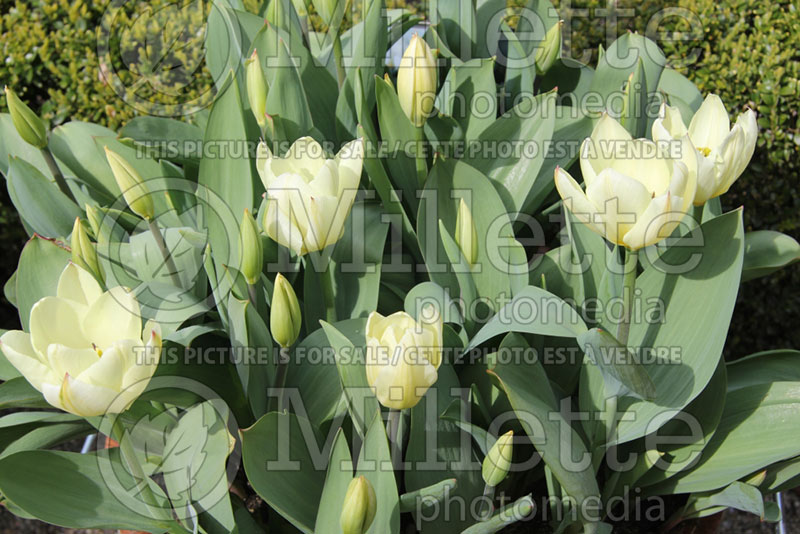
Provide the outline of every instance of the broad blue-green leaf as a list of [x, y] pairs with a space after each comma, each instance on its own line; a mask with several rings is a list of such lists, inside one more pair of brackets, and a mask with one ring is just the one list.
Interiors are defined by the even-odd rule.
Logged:
[[455, 235], [458, 207], [462, 198], [471, 212], [478, 237], [477, 259], [470, 272], [479, 296], [488, 299], [489, 306], [496, 309], [513, 296], [515, 291], [527, 282], [527, 258], [520, 256], [524, 251], [514, 236], [506, 209], [496, 190], [482, 173], [464, 162], [453, 160], [438, 160], [425, 185], [417, 221], [417, 233], [431, 280], [451, 291], [451, 295], [455, 295], [458, 287], [455, 273], [449, 272], [448, 264], [455, 260], [446, 252], [438, 230], [440, 220], [449, 235]]
[[70, 259], [71, 254], [64, 244], [58, 241], [46, 239], [39, 236], [34, 236], [27, 242], [20, 255], [16, 279], [16, 293], [19, 315], [23, 330], [28, 330], [31, 309], [36, 302], [46, 296], [55, 295], [59, 278]]
[[416, 517], [421, 524], [423, 533], [459, 533], [471, 523], [467, 518], [459, 517], [457, 511], [462, 498], [469, 503], [481, 495], [483, 484], [480, 474], [480, 464], [468, 438], [464, 436], [455, 422], [439, 416], [458, 398], [459, 381], [449, 362], [442, 362], [437, 382], [410, 412], [410, 434], [404, 460], [411, 465], [405, 473], [405, 486], [408, 491], [419, 490], [437, 483], [444, 478], [456, 478], [457, 486], [441, 506], [439, 514], [427, 514], [430, 510], [424, 510]]
[[[207, 204], [204, 208], [205, 225], [208, 229], [208, 236], [215, 264], [233, 266], [238, 265], [239, 224], [244, 210], [253, 208], [256, 188], [255, 172], [244, 145], [252, 138], [248, 133], [236, 79], [229, 73], [227, 83], [218, 95], [212, 107], [204, 140], [204, 146], [223, 146], [231, 148], [218, 157], [201, 159], [198, 179], [200, 186], [205, 189], [200, 192]], [[240, 150], [235, 150], [237, 144]]]
[[341, 534], [340, 519], [344, 503], [344, 498], [350, 483], [353, 479], [353, 465], [350, 450], [345, 435], [340, 427], [336, 434], [328, 463], [327, 472], [321, 497], [314, 530], [315, 534]]
[[[525, 431], [564, 490], [580, 504], [590, 498], [597, 498], [599, 492], [590, 455], [582, 438], [561, 413], [558, 403], [541, 364], [498, 358], [495, 367], [488, 372], [496, 377], [500, 386], [506, 394]], [[525, 340], [519, 334], [511, 334], [504, 342], [505, 346], [516, 347], [527, 347]], [[587, 516], [583, 518], [588, 530], [594, 521]]]
[[362, 436], [368, 432], [368, 427], [374, 417], [380, 413], [380, 406], [367, 380], [364, 363], [352, 342], [332, 325], [322, 321], [321, 325], [335, 353], [337, 367], [346, 399], [348, 408], [355, 427]]
[[228, 301], [229, 327], [232, 346], [239, 351], [236, 360], [236, 365], [242, 386], [247, 396], [254, 415], [258, 417], [266, 413], [268, 403], [267, 390], [275, 382], [275, 368], [272, 355], [274, 349], [272, 339], [267, 325], [249, 300], [241, 300], [232, 295]]
[[376, 494], [377, 505], [376, 514], [372, 524], [367, 533], [372, 534], [398, 534], [400, 530], [400, 508], [396, 482], [391, 460], [389, 444], [380, 412], [376, 412], [372, 417], [365, 435], [361, 452], [358, 459], [357, 476], [363, 476], [371, 483]]
[[[646, 93], [651, 100], [658, 97], [656, 92], [660, 81], [662, 71], [666, 64], [666, 58], [656, 43], [639, 34], [633, 33], [626, 33], [611, 44], [599, 60], [592, 82], [592, 89], [601, 95], [605, 101], [611, 104], [621, 105], [621, 98], [607, 100], [609, 96], [618, 91], [622, 91], [630, 76], [636, 69], [641, 58], [646, 84]], [[607, 110], [615, 116], [619, 116], [622, 110], [613, 108]], [[649, 117], [645, 131], [648, 132], [655, 116]], [[653, 109], [649, 102], [648, 109]]]
[[117, 496], [127, 496], [127, 500], [135, 498], [128, 492], [134, 481], [105, 476], [100, 467], [100, 461], [115, 464], [114, 473], [121, 475], [124, 470], [114, 455], [99, 461], [94, 454], [83, 455], [69, 452], [36, 450], [19, 452], [0, 460], [0, 490], [5, 497], [29, 514], [46, 522], [70, 528], [145, 529], [160, 532], [164, 531], [185, 532], [176, 522], [143, 516], [133, 511], [129, 502], [124, 502]]
[[754, 514], [763, 520], [765, 515], [764, 498], [758, 488], [742, 482], [734, 482], [720, 491], [706, 492], [692, 495], [684, 513], [686, 518], [706, 516], [705, 512], [713, 512], [717, 510], [730, 508]]
[[233, 439], [223, 418], [227, 417], [227, 409], [220, 414], [222, 404], [208, 401], [191, 408], [183, 414], [175, 427], [171, 430], [166, 438], [165, 451], [161, 467], [165, 483], [173, 508], [179, 511], [179, 517], [185, 517], [185, 507], [190, 505], [201, 511], [213, 512], [214, 521], [230, 531], [234, 528], [233, 513], [228, 492], [229, 483], [226, 462]]
[[301, 77], [284, 40], [279, 40], [276, 62], [273, 68], [275, 75], [270, 86], [266, 104], [266, 113], [271, 116], [280, 118], [279, 122], [283, 129], [279, 139], [292, 143], [301, 137], [310, 133], [313, 126], [313, 120]]
[[[484, 153], [475, 154], [475, 157], [468, 157], [466, 161], [489, 177], [496, 183], [508, 213], [515, 214], [523, 210], [546, 156], [546, 144], [552, 138], [555, 125], [556, 93], [548, 93], [533, 100], [535, 107], [533, 113], [520, 114], [520, 109], [514, 108], [495, 121], [480, 133], [478, 140], [485, 147], [492, 147], [498, 152], [491, 157]], [[518, 104], [520, 108], [526, 104]]]
[[[744, 244], [741, 211], [735, 211], [709, 221], [701, 226], [704, 246], [698, 246], [696, 235], [684, 237], [675, 242], [656, 263], [637, 278], [636, 289], [641, 308], [639, 315], [633, 317], [628, 346], [651, 356], [646, 370], [657, 387], [656, 399], [651, 402], [626, 398], [619, 402], [620, 419], [615, 443], [624, 443], [656, 430], [652, 423], [665, 413], [680, 410], [700, 394], [711, 379], [721, 355], [735, 301], [741, 272]], [[713, 306], [713, 313], [708, 313], [708, 305]]]
[[762, 384], [785, 381], [800, 381], [800, 351], [785, 349], [758, 353], [732, 362], [727, 364], [728, 376], [728, 384], [727, 388], [728, 392], [745, 387]]
[[241, 431], [244, 468], [249, 481], [258, 494], [274, 509], [299, 530], [308, 534], [312, 534], [325, 479], [324, 464], [319, 465], [319, 446], [315, 430], [308, 420], [302, 420], [293, 414], [272, 412], [265, 415], [254, 426]]
[[703, 451], [702, 458], [696, 466], [652, 488], [651, 492], [690, 493], [708, 491], [724, 487], [745, 476], [775, 463], [800, 455], [800, 382], [776, 382], [775, 383], [743, 387], [727, 394], [722, 418], [715, 434]]
[[[322, 328], [318, 328], [297, 344], [294, 352], [297, 356], [287, 370], [286, 388], [296, 388], [302, 405], [302, 413], [299, 406], [292, 406], [295, 412], [306, 417], [318, 427], [335, 416], [343, 393], [342, 384], [336, 365], [335, 349]], [[363, 347], [365, 320], [361, 318], [336, 323], [336, 330], [343, 335], [356, 347]]]
[[666, 95], [668, 104], [679, 109], [683, 120], [687, 126], [694, 114], [701, 105], [703, 101], [703, 97], [696, 85], [683, 75], [671, 68], [664, 68], [662, 72], [658, 87], [658, 90]]
[[454, 118], [461, 124], [465, 131], [465, 137], [467, 141], [477, 140], [482, 132], [496, 121], [497, 111], [496, 87], [494, 77], [495, 59], [475, 59], [464, 62], [456, 59], [443, 84], [441, 90], [437, 96], [436, 107], [443, 113]]
[[800, 244], [793, 238], [780, 232], [764, 230], [745, 233], [745, 251], [742, 281], [747, 281], [767, 275], [800, 260]]
[[580, 316], [569, 304], [557, 296], [535, 286], [529, 286], [517, 295], [512, 301], [507, 304], [471, 339], [467, 351], [496, 336], [510, 332], [516, 332], [550, 336], [574, 338], [586, 332], [587, 328]]
[[18, 158], [11, 158], [6, 183], [12, 203], [23, 219], [35, 232], [45, 237], [55, 238], [68, 236], [71, 232], [75, 218], [82, 215], [82, 210], [58, 188], [54, 181], [42, 174], [32, 165]]

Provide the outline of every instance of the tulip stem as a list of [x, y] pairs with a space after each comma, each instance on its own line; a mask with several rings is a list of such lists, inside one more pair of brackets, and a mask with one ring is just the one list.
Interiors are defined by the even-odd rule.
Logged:
[[346, 77], [346, 72], [344, 68], [344, 62], [342, 45], [339, 33], [339, 28], [336, 28], [333, 43], [334, 60], [336, 68], [339, 89], [343, 87]]
[[483, 496], [481, 504], [481, 509], [479, 519], [482, 521], [488, 520], [491, 516], [494, 508], [494, 502], [495, 486], [490, 486], [489, 484], [485, 484], [484, 489]]
[[280, 347], [278, 361], [277, 360], [274, 388], [276, 397], [277, 412], [282, 413], [284, 409], [285, 399], [284, 391], [286, 378], [290, 356], [289, 347]]
[[622, 346], [627, 347], [633, 306], [638, 263], [638, 251], [634, 250], [626, 249], [622, 295], [624, 309], [622, 319], [618, 326], [617, 339]]
[[320, 281], [322, 288], [325, 307], [325, 317], [327, 322], [331, 323], [336, 322], [337, 318], [335, 303], [334, 276], [334, 270], [331, 268], [332, 264], [329, 258], [325, 271], [320, 274]]
[[427, 163], [424, 152], [425, 148], [426, 138], [424, 131], [424, 126], [416, 128], [416, 139], [417, 143], [416, 150], [416, 156], [415, 161], [419, 187], [422, 188], [426, 181], [428, 172]]
[[159, 249], [174, 285], [179, 288], [183, 288], [179, 277], [178, 272], [172, 257], [168, 249], [163, 236], [155, 220], [151, 219], [148, 222], [149, 228]]
[[255, 284], [252, 284], [248, 283], [247, 286], [249, 299], [251, 303], [254, 307], [257, 307], [257, 297], [256, 288]]
[[388, 435], [390, 446], [390, 453], [392, 461], [393, 469], [396, 473], [400, 473], [402, 466], [402, 445], [399, 433], [399, 429], [402, 412], [399, 410], [393, 409], [389, 409], [387, 422], [388, 430]]
[[46, 163], [54, 178], [57, 185], [61, 191], [63, 193], [71, 200], [77, 204], [77, 201], [69, 187], [62, 172], [61, 171], [49, 147], [45, 146], [41, 150]]

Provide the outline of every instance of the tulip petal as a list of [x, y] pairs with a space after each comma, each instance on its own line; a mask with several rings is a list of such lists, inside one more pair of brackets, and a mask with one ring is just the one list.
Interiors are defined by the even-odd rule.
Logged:
[[695, 114], [690, 124], [688, 131], [693, 144], [698, 148], [707, 148], [713, 150], [720, 146], [730, 132], [730, 119], [723, 103], [719, 96], [710, 93], [705, 99], [703, 103]]
[[306, 136], [298, 139], [290, 148], [284, 158], [274, 158], [272, 162], [272, 169], [275, 174], [279, 176], [285, 173], [291, 173], [300, 175], [307, 183], [312, 181], [322, 167], [326, 160], [324, 151], [322, 147], [316, 140], [311, 137]]
[[364, 145], [363, 140], [359, 138], [348, 143], [342, 148], [336, 157], [336, 162], [338, 169], [339, 185], [339, 191], [358, 188], [360, 182], [362, 171], [364, 155]]
[[666, 150], [660, 150], [657, 144], [645, 139], [635, 139], [626, 144], [624, 148], [620, 147], [619, 156], [610, 167], [616, 171], [641, 183], [653, 195], [657, 196], [663, 194], [669, 186], [671, 177], [671, 161], [667, 159], [668, 154]]
[[[633, 141], [630, 133], [617, 121], [605, 112], [595, 126], [590, 138], [583, 142], [581, 152], [581, 160], [585, 160], [592, 168], [595, 174], [599, 174], [602, 170], [611, 166], [618, 159], [621, 148], [626, 147], [628, 142]], [[590, 172], [590, 178], [587, 182], [587, 188], [593, 177]], [[584, 178], [586, 181], [586, 174], [584, 170]]]
[[37, 302], [31, 310], [30, 323], [31, 341], [34, 348], [40, 355], [46, 355], [48, 346], [55, 343], [75, 348], [86, 348], [92, 346], [83, 332], [83, 317], [86, 313], [86, 307], [79, 305], [73, 301], [52, 297], [44, 297]]
[[302, 255], [306, 253], [301, 230], [298, 228], [296, 220], [291, 216], [290, 212], [286, 213], [280, 209], [280, 204], [276, 198], [268, 198], [263, 222], [265, 233], [274, 241], [291, 250], [298, 255]]
[[81, 348], [74, 348], [55, 343], [48, 346], [47, 357], [48, 364], [54, 376], [62, 377], [66, 374], [77, 376], [96, 363], [101, 359], [99, 353], [92, 348], [87, 347]]
[[30, 334], [19, 330], [13, 330], [4, 333], [0, 338], [0, 346], [4, 354], [8, 360], [31, 384], [37, 390], [41, 391], [43, 381], [50, 377], [51, 373], [50, 369], [33, 348]]
[[586, 225], [593, 231], [601, 235], [605, 235], [598, 223], [597, 210], [592, 202], [588, 198], [580, 186], [568, 172], [559, 167], [555, 170], [555, 177], [556, 187], [563, 200], [564, 206], [577, 218]]
[[[61, 382], [54, 380], [49, 380], [42, 383], [41, 391], [46, 401], [56, 408], [66, 411], [68, 411], [66, 407], [63, 405], [61, 395]], [[55, 379], [54, 375], [51, 379]], [[62, 376], [59, 380], [63, 380]]]
[[632, 178], [622, 174], [611, 168], [607, 168], [600, 173], [595, 181], [587, 188], [586, 195], [595, 207], [596, 212], [601, 216], [604, 223], [602, 228], [604, 237], [617, 244], [621, 244], [621, 239], [637, 222], [641, 213], [645, 211], [652, 198], [652, 194], [643, 184]]
[[122, 343], [118, 347], [120, 351], [128, 351], [127, 358], [131, 360], [130, 366], [122, 380], [122, 387], [124, 391], [129, 391], [137, 397], [144, 389], [154, 374], [160, 362], [162, 344], [162, 340], [159, 326], [154, 323], [147, 338], [148, 340], [143, 351], [135, 344]]
[[655, 243], [665, 238], [669, 237], [684, 216], [684, 212], [680, 211], [684, 202], [682, 198], [673, 196], [668, 191], [666, 194], [652, 199], [647, 208], [638, 218], [636, 225], [623, 236], [623, 244], [633, 250], [637, 250]]
[[[686, 213], [691, 205], [695, 195], [697, 186], [696, 178], [697, 180], [696, 171], [691, 174], [683, 160], [674, 160], [672, 163], [672, 177], [670, 181], [669, 191], [673, 197], [680, 197], [684, 200], [681, 206], [681, 211]], [[686, 135], [682, 141], [686, 143], [682, 148], [696, 155], [696, 153]]]
[[116, 391], [121, 389], [123, 377], [136, 358], [131, 344], [140, 345], [142, 352], [144, 348], [141, 343], [129, 339], [125, 343], [117, 342], [103, 351], [102, 356], [95, 355], [92, 365], [85, 368], [79, 373], [66, 373], [82, 382], [93, 385], [107, 388]]
[[273, 156], [271, 151], [265, 142], [261, 141], [257, 146], [256, 161], [257, 170], [265, 190], [269, 188], [271, 184], [277, 177], [272, 170], [272, 164]]
[[436, 382], [438, 375], [436, 368], [428, 362], [424, 362], [417, 364], [410, 364], [407, 360], [409, 354], [402, 354], [395, 365], [384, 366], [378, 374], [374, 384], [375, 393], [380, 403], [388, 408], [401, 410], [414, 407], [431, 386]]
[[110, 389], [100, 386], [85, 383], [66, 374], [60, 390], [60, 401], [65, 411], [84, 417], [103, 415], [107, 413], [118, 413], [124, 411], [133, 399]]
[[703, 205], [713, 196], [717, 186], [716, 178], [717, 168], [716, 161], [718, 156], [714, 153], [711, 153], [709, 158], [700, 152], [696, 150], [696, 155], [698, 164], [697, 179], [697, 187], [694, 200], [694, 205], [699, 206]]
[[688, 135], [688, 130], [685, 124], [678, 108], [662, 103], [659, 113], [659, 116], [654, 123], [652, 128], [653, 134], [653, 140], [678, 139]]
[[753, 156], [758, 136], [758, 126], [756, 118], [756, 113], [752, 110], [747, 110], [737, 118], [736, 124], [741, 126], [744, 136], [744, 149], [739, 155], [737, 171], [737, 178], [743, 173]]
[[89, 306], [102, 295], [103, 291], [95, 278], [87, 271], [70, 262], [62, 273], [59, 279], [57, 289], [57, 294], [58, 298], [67, 299], [74, 301], [84, 306]]
[[95, 344], [100, 350], [110, 346], [118, 339], [138, 339], [141, 334], [141, 316], [138, 302], [132, 292], [126, 288], [118, 286], [109, 290], [93, 303], [83, 321], [83, 329], [90, 344]]
[[309, 184], [310, 190], [314, 192], [315, 196], [330, 196], [335, 197], [338, 192], [338, 185], [339, 181], [338, 174], [338, 170], [334, 160], [326, 160], [314, 178]]

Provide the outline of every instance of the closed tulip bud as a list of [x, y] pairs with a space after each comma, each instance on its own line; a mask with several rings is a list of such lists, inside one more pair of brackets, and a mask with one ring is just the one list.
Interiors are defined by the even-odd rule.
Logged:
[[349, 485], [345, 495], [342, 512], [340, 518], [340, 524], [343, 534], [365, 534], [371, 525], [376, 515], [377, 503], [376, 494], [370, 482], [363, 475], [353, 479]]
[[240, 258], [241, 264], [240, 269], [248, 284], [253, 285], [260, 279], [263, 268], [263, 247], [259, 231], [257, 227], [256, 223], [249, 210], [245, 209], [240, 228]]
[[586, 188], [585, 192], [565, 169], [557, 168], [555, 172], [556, 187], [564, 202], [564, 206], [591, 230], [606, 238], [610, 242], [635, 250], [654, 244], [670, 236], [687, 212], [695, 195], [697, 184], [685, 165], [654, 142], [646, 139], [634, 139], [622, 125], [605, 113], [598, 122], [591, 135], [581, 146], [580, 165]]
[[435, 317], [424, 319], [433, 308], [424, 308], [420, 311], [422, 319], [417, 321], [405, 312], [398, 312], [386, 317], [373, 311], [368, 318], [366, 326], [367, 351], [366, 356], [366, 373], [368, 384], [374, 389], [378, 401], [387, 408], [400, 410], [414, 407], [438, 378], [438, 372], [442, 359], [442, 319], [439, 313], [434, 311]]
[[79, 218], [76, 217], [71, 237], [71, 254], [72, 262], [91, 273], [102, 283], [104, 283], [104, 277], [103, 272], [99, 264], [95, 246], [90, 240]]
[[85, 211], [87, 216], [87, 220], [94, 236], [96, 240], [100, 234], [101, 225], [104, 217], [97, 207], [87, 204], [85, 206]]
[[32, 145], [38, 148], [45, 148], [47, 145], [47, 134], [45, 124], [16, 94], [13, 90], [6, 86], [5, 93], [8, 106], [12, 121], [18, 133], [23, 140]]
[[294, 290], [289, 282], [282, 274], [278, 273], [275, 280], [270, 311], [270, 328], [273, 339], [283, 348], [290, 347], [297, 339], [300, 333], [302, 317], [298, 301]]
[[723, 103], [717, 95], [709, 94], [696, 112], [687, 128], [678, 109], [663, 104], [658, 118], [653, 124], [652, 133], [654, 141], [689, 140], [689, 149], [681, 149], [678, 157], [692, 171], [696, 170], [697, 189], [693, 202], [695, 206], [701, 206], [711, 199], [726, 193], [737, 179], [741, 176], [753, 156], [758, 135], [758, 128], [755, 111], [748, 110], [738, 116], [736, 123], [731, 128], [730, 119]]
[[268, 93], [268, 84], [259, 59], [256, 50], [254, 50], [252, 56], [245, 62], [247, 95], [251, 110], [257, 122], [262, 129], [266, 126], [266, 104]]
[[82, 417], [124, 412], [146, 388], [159, 363], [162, 343], [159, 325], [148, 321], [143, 330], [139, 303], [131, 291], [118, 285], [104, 292], [92, 274], [70, 262], [62, 273], [58, 282], [56, 296], [43, 297], [30, 310], [29, 333], [17, 330], [8, 331], [0, 337], [0, 346], [9, 361], [33, 387], [42, 393], [46, 401], [55, 407]]
[[304, 137], [295, 142], [284, 157], [275, 157], [264, 142], [259, 145], [257, 155], [257, 167], [263, 184], [267, 192], [267, 200], [263, 221], [264, 232], [273, 240], [290, 249], [298, 255], [320, 250], [338, 241], [344, 234], [346, 220], [354, 203], [362, 172], [364, 149], [362, 140], [358, 139], [346, 144], [334, 159], [328, 159], [321, 145], [311, 137]]
[[432, 51], [426, 42], [417, 35], [414, 35], [402, 58], [398, 71], [397, 82], [398, 97], [401, 107], [406, 115], [416, 127], [422, 127], [433, 111], [438, 83], [438, 74], [437, 63]]
[[105, 151], [108, 162], [112, 170], [113, 175], [121, 191], [125, 200], [129, 207], [135, 214], [148, 221], [152, 220], [155, 215], [155, 210], [153, 201], [145, 183], [137, 171], [125, 160], [120, 156], [106, 147]]
[[537, 73], [542, 74], [548, 71], [555, 62], [561, 56], [561, 33], [563, 21], [559, 21], [547, 31], [545, 38], [541, 45], [537, 50], [534, 59]]
[[509, 471], [512, 461], [513, 445], [513, 431], [510, 431], [499, 437], [484, 459], [482, 466], [482, 476], [486, 485], [494, 487], [501, 483], [506, 477]]
[[478, 235], [473, 220], [471, 212], [462, 198], [459, 205], [456, 223], [455, 239], [466, 259], [470, 265], [474, 265], [478, 257]]

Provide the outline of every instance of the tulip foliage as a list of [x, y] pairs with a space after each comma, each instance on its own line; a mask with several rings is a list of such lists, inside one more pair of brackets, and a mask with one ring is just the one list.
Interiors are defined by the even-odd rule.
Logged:
[[[559, 15], [547, 1], [531, 1], [511, 28], [503, 2], [432, 2], [427, 14], [386, 8], [383, 0], [313, 2], [325, 25], [315, 28], [303, 2], [271, 0], [260, 14], [248, 13], [237, 1], [215, 5], [207, 20], [206, 62], [217, 83], [212, 107], [185, 118], [138, 116], [117, 132], [87, 122], [71, 121], [51, 130], [8, 88], [9, 114], [0, 115], [0, 166], [11, 198], [30, 237], [4, 290], [21, 323], [0, 337], [0, 408], [18, 409], [0, 417], [0, 496], [10, 512], [73, 528], [122, 528], [155, 532], [490, 533], [524, 520], [562, 532], [606, 532], [642, 517], [665, 528], [733, 506], [774, 521], [780, 513], [767, 496], [800, 484], [800, 353], [779, 347], [727, 364], [722, 355], [739, 284], [768, 274], [800, 259], [799, 243], [778, 232], [744, 232], [741, 208], [726, 212], [720, 199], [746, 168], [759, 135], [754, 111], [729, 109], [670, 67], [654, 42], [632, 33], [607, 46], [594, 68], [562, 55]], [[349, 9], [359, 9], [358, 24], [342, 30]]]

